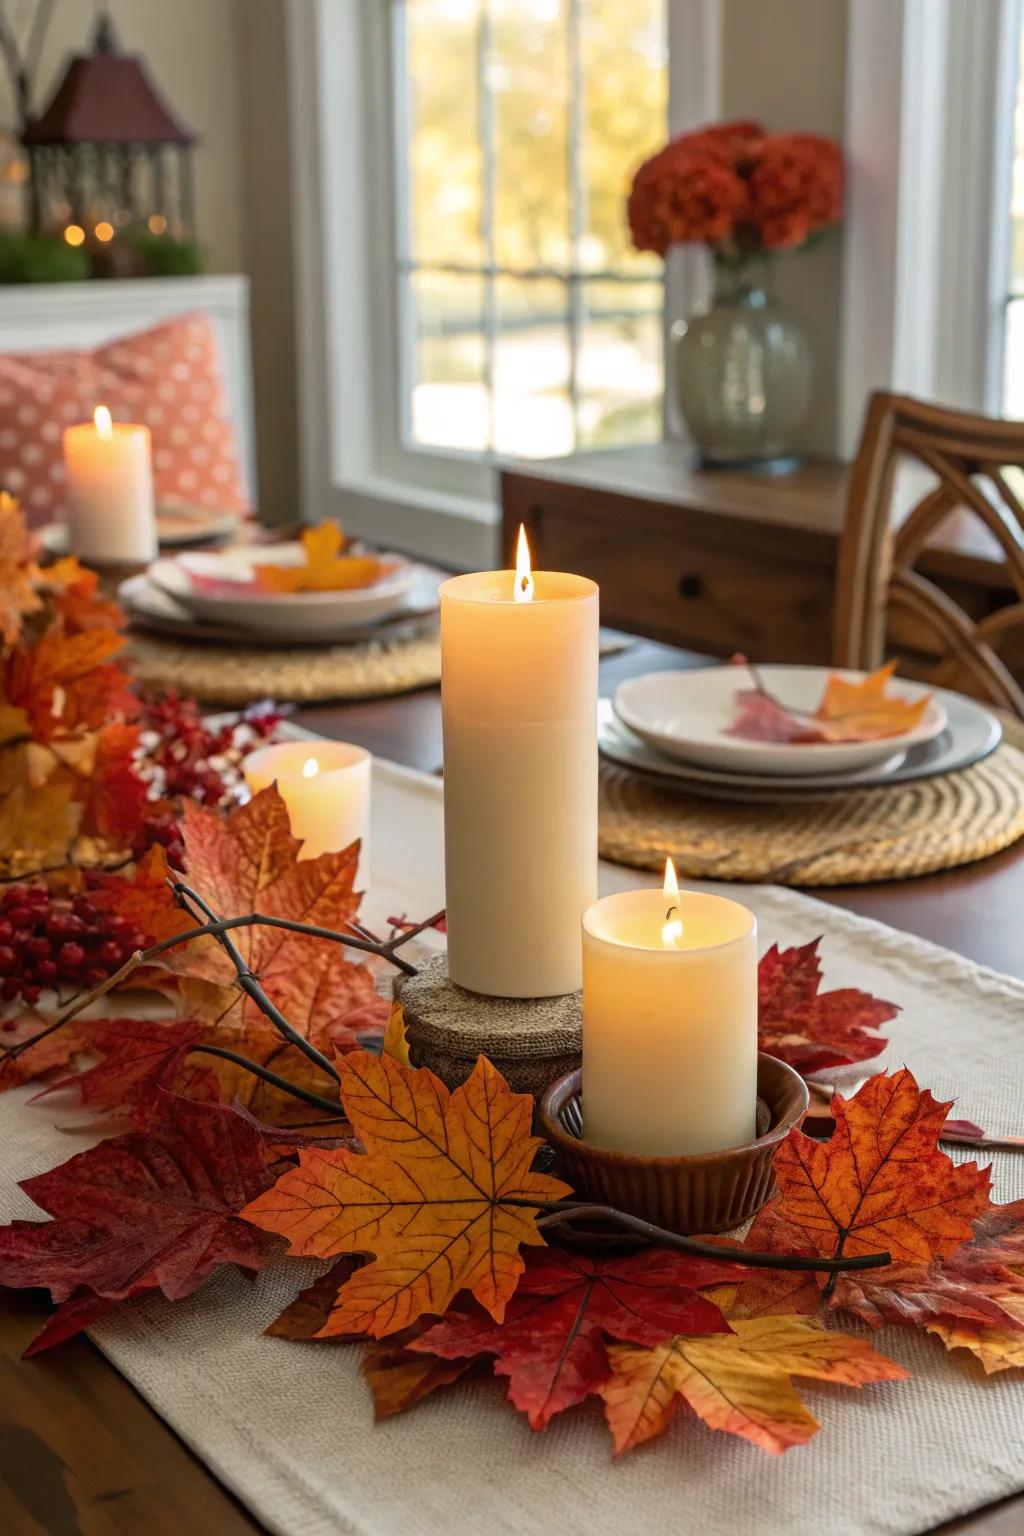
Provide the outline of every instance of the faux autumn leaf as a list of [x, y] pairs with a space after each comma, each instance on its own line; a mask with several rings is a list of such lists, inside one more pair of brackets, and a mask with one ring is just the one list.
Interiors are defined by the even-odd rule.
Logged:
[[810, 1440], [820, 1427], [795, 1392], [792, 1376], [855, 1387], [907, 1377], [904, 1369], [875, 1352], [865, 1341], [828, 1330], [802, 1316], [772, 1316], [758, 1319], [731, 1319], [732, 1333], [675, 1338], [649, 1349], [620, 1344], [609, 1345], [611, 1377], [600, 1389], [617, 1454], [640, 1444], [663, 1431], [680, 1402], [686, 1403], [711, 1428], [737, 1435], [775, 1455]]
[[41, 601], [34, 588], [38, 572], [33, 557], [33, 541], [18, 503], [7, 493], [0, 492], [0, 639], [9, 646], [17, 643], [21, 633], [23, 617], [41, 608]]
[[[190, 883], [222, 918], [256, 912], [343, 931], [359, 907], [353, 887], [358, 858], [358, 846], [299, 861], [300, 841], [292, 835], [286, 805], [273, 785], [227, 815], [186, 802], [182, 830]], [[338, 1036], [339, 1049], [351, 1044], [346, 1032], [382, 1032], [389, 1005], [377, 995], [369, 969], [348, 959], [341, 944], [269, 927], [240, 929], [232, 935], [237, 948], [274, 1003], [304, 1035], [318, 1028], [326, 1040]], [[233, 964], [214, 938], [204, 938], [168, 956], [168, 964], [182, 975], [182, 990], [189, 1013], [223, 1029], [264, 1030], [267, 1022], [255, 1004], [237, 989]]]
[[49, 606], [61, 621], [67, 634], [77, 634], [90, 629], [118, 629], [124, 625], [124, 615], [116, 604], [98, 596], [99, 577], [97, 572], [80, 566], [76, 558], [69, 556], [55, 562], [40, 573], [43, 585], [49, 596]]
[[529, 1201], [557, 1200], [569, 1192], [563, 1182], [530, 1170], [539, 1139], [530, 1134], [532, 1102], [528, 1095], [515, 1094], [486, 1058], [480, 1057], [468, 1081], [451, 1094], [428, 1069], [410, 1070], [389, 1058], [356, 1052], [340, 1061], [342, 1104], [367, 1153], [301, 1151], [299, 1164], [245, 1210], [245, 1218], [265, 1230], [288, 1237], [291, 1253], [320, 1257], [370, 1250], [375, 1260], [354, 1274], [342, 1289], [320, 1336], [358, 1332], [380, 1337], [397, 1332], [425, 1314], [443, 1315], [459, 1291], [468, 1290], [500, 1322], [524, 1266], [519, 1247], [543, 1242]]
[[780, 1146], [774, 1165], [780, 1195], [756, 1217], [746, 1239], [752, 1249], [807, 1251], [824, 1256], [855, 1255], [889, 1250], [895, 1263], [927, 1262], [936, 1255], [949, 1255], [972, 1236], [972, 1223], [989, 1210], [990, 1173], [971, 1163], [957, 1166], [936, 1145], [949, 1105], [920, 1090], [912, 1074], [904, 1068], [890, 1076], [883, 1073], [870, 1078], [851, 1100], [835, 1095], [831, 1106], [837, 1129], [825, 1146], [793, 1130]]
[[778, 700], [768, 693], [755, 689], [746, 689], [735, 692], [736, 717], [724, 733], [741, 739], [777, 744], [808, 744], [824, 741], [823, 734], [811, 717], [792, 713]]
[[816, 716], [825, 740], [832, 742], [850, 742], [867, 741], [901, 735], [916, 728], [921, 722], [933, 698], [930, 692], [911, 702], [886, 691], [896, 669], [896, 661], [892, 660], [860, 681], [850, 682], [835, 674], [830, 674]]
[[14, 651], [7, 662], [3, 691], [9, 704], [25, 711], [33, 738], [43, 742], [97, 728], [119, 716], [126, 717], [137, 712], [137, 702], [127, 689], [128, 675], [108, 659], [123, 647], [123, 637], [112, 629], [98, 628], [67, 636], [59, 624], [48, 630], [34, 646]]
[[83, 786], [82, 831], [129, 846], [140, 828], [149, 805], [147, 787], [134, 766], [140, 731], [138, 726], [115, 722], [102, 728], [97, 735], [94, 765], [91, 774]]
[[303, 560], [301, 564], [288, 566], [267, 564], [254, 566], [254, 575], [257, 585], [264, 591], [276, 593], [346, 590], [365, 588], [379, 580], [387, 568], [385, 563], [372, 557], [341, 554], [345, 542], [342, 530], [335, 522], [325, 522], [302, 532]]
[[70, 785], [58, 781], [35, 788], [20, 781], [0, 796], [0, 875], [10, 878], [41, 867], [59, 866], [68, 862], [70, 847], [76, 835], [80, 818], [79, 807], [72, 802]]
[[853, 987], [821, 993], [822, 974], [818, 939], [782, 951], [774, 944], [761, 960], [758, 973], [760, 1049], [787, 1062], [802, 1074], [871, 1059], [888, 1044], [873, 1031], [897, 1015], [898, 1007]]
[[[335, 1262], [329, 1270], [301, 1292], [264, 1331], [268, 1336], [285, 1338], [297, 1341], [310, 1341], [318, 1338], [334, 1307], [339, 1290], [358, 1268], [367, 1261], [364, 1255], [346, 1255]], [[343, 1335], [326, 1342], [345, 1342]]]
[[193, 1293], [222, 1264], [230, 1263], [255, 1272], [280, 1246], [238, 1218], [237, 1213], [270, 1183], [267, 1148], [257, 1130], [227, 1107], [194, 1103], [168, 1093], [154, 1101], [146, 1134], [134, 1133], [104, 1141], [47, 1173], [22, 1181], [21, 1188], [54, 1219], [48, 1222], [15, 1221], [0, 1230], [0, 1286], [47, 1288], [58, 1302], [84, 1288], [106, 1299], [120, 1299], [156, 1285], [171, 1300]]
[[[90, 1022], [86, 1027], [89, 1051], [102, 1058], [86, 1070], [49, 1085], [37, 1098], [72, 1087], [79, 1093], [82, 1102], [92, 1108], [112, 1112], [129, 1107], [141, 1096], [161, 1087], [188, 1097], [217, 1102], [216, 1079], [198, 1056], [186, 1063], [190, 1049], [205, 1038], [205, 1027], [192, 1020], [171, 1021], [115, 1018]], [[61, 1030], [48, 1039], [62, 1041], [67, 1030]]]
[[[131, 875], [105, 874], [95, 877], [90, 888], [89, 898], [93, 905], [105, 912], [123, 916], [130, 920], [135, 931], [152, 937], [156, 943], [197, 926], [174, 900], [169, 883], [172, 877], [165, 850], [159, 845], [154, 845], [136, 865]], [[137, 977], [132, 977], [132, 984], [137, 985]]]
[[506, 1309], [504, 1322], [498, 1325], [482, 1311], [453, 1312], [410, 1344], [411, 1351], [455, 1360], [485, 1354], [496, 1356], [495, 1373], [509, 1378], [509, 1399], [527, 1415], [532, 1429], [543, 1430], [554, 1415], [594, 1394], [610, 1374], [605, 1338], [655, 1345], [677, 1334], [707, 1334], [729, 1329], [718, 1306], [698, 1294], [696, 1287], [735, 1278], [736, 1268], [657, 1249], [604, 1260], [547, 1248], [527, 1255], [525, 1271]]
[[404, 1011], [401, 1003], [393, 1002], [383, 1038], [382, 1052], [406, 1067], [411, 1067], [409, 1048], [404, 1019]]
[[420, 1323], [382, 1340], [374, 1340], [366, 1345], [362, 1365], [363, 1374], [371, 1390], [376, 1421], [380, 1422], [414, 1406], [439, 1388], [453, 1384], [473, 1366], [473, 1359], [448, 1360], [417, 1353], [410, 1347], [423, 1333]]
[[30, 1008], [16, 1017], [0, 1022], [0, 1091], [20, 1086], [66, 1066], [87, 1048], [87, 1026], [72, 1024], [44, 1037], [36, 1044], [15, 1057], [7, 1053], [17, 1045], [42, 1033], [49, 1021]]
[[840, 1276], [831, 1305], [854, 1312], [875, 1328], [890, 1323], [921, 1327], [941, 1338], [948, 1349], [966, 1348], [976, 1355], [988, 1374], [1024, 1364], [1024, 1204], [1024, 1200], [993, 1207], [975, 1224], [973, 1237], [946, 1258], [937, 1258], [927, 1265], [894, 1265], [875, 1272]]

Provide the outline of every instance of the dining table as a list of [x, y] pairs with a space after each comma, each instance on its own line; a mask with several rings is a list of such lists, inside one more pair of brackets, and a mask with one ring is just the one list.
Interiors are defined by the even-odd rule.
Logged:
[[[230, 1536], [261, 1531], [262, 1527], [146, 1403], [88, 1338], [83, 1335], [40, 1358], [26, 1362], [20, 1356], [51, 1310], [45, 1292], [7, 1293], [0, 1305], [0, 1533], [9, 1536], [179, 1536], [182, 1531]], [[883, 883], [814, 889], [814, 896], [950, 949], [979, 964], [1024, 981], [1024, 847], [1023, 843], [985, 860], [941, 874]], [[442, 772], [440, 692], [432, 688], [392, 698], [300, 708], [291, 719], [322, 736], [357, 743], [381, 758], [430, 773]], [[709, 657], [636, 640], [605, 656], [601, 665], [602, 694], [612, 693], [617, 683], [653, 670], [708, 665]], [[1024, 1530], [1024, 1494], [1010, 1497], [939, 1528], [985, 1536], [1006, 1536]]]

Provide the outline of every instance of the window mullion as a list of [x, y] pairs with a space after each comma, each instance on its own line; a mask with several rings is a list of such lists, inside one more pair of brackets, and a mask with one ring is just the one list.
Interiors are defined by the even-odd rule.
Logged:
[[477, 62], [478, 124], [481, 158], [482, 187], [481, 206], [481, 237], [485, 260], [483, 294], [484, 377], [488, 416], [488, 449], [493, 453], [495, 446], [495, 403], [496, 355], [498, 324], [496, 277], [496, 216], [497, 140], [494, 97], [491, 85], [491, 75], [494, 47], [494, 25], [492, 0], [481, 0], [478, 30]]

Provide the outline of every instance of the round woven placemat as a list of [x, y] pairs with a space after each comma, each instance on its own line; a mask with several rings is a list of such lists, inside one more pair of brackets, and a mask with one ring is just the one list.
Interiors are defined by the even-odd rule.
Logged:
[[282, 702], [310, 702], [381, 697], [436, 684], [440, 677], [440, 644], [436, 633], [356, 644], [272, 649], [193, 644], [133, 633], [129, 638], [135, 676], [146, 688], [173, 688], [209, 704], [239, 706], [270, 697]]
[[602, 763], [598, 845], [603, 859], [638, 868], [659, 870], [671, 855], [682, 877], [821, 887], [899, 879], [956, 867], [995, 853], [1024, 836], [1024, 724], [1004, 716], [1004, 742], [988, 758], [959, 772], [901, 784], [814, 796], [798, 803], [760, 805], [712, 800], [665, 787], [620, 768]]

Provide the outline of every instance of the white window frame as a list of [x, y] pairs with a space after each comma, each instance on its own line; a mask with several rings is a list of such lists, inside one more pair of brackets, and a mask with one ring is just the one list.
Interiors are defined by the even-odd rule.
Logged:
[[[391, 6], [383, 0], [289, 0], [288, 70], [296, 207], [296, 255], [303, 516], [308, 522], [335, 516], [351, 531], [454, 567], [489, 567], [497, 554], [496, 468], [464, 454], [403, 446], [402, 413], [404, 407], [396, 256], [399, 245], [392, 191], [401, 124], [395, 106], [403, 97], [392, 85]], [[716, 117], [720, 96], [721, 0], [669, 0], [670, 126], [672, 133]], [[704, 266], [689, 253], [670, 261], [666, 277], [666, 323], [687, 310], [701, 293]]]
[[840, 374], [840, 454], [849, 459], [855, 454], [868, 394], [885, 387], [948, 404], [1000, 414], [1002, 398], [1003, 343], [1010, 251], [1007, 231], [996, 222], [995, 210], [1008, 205], [1012, 156], [1012, 117], [1019, 58], [1020, 0], [857, 0], [848, 8], [846, 148], [848, 171]]

